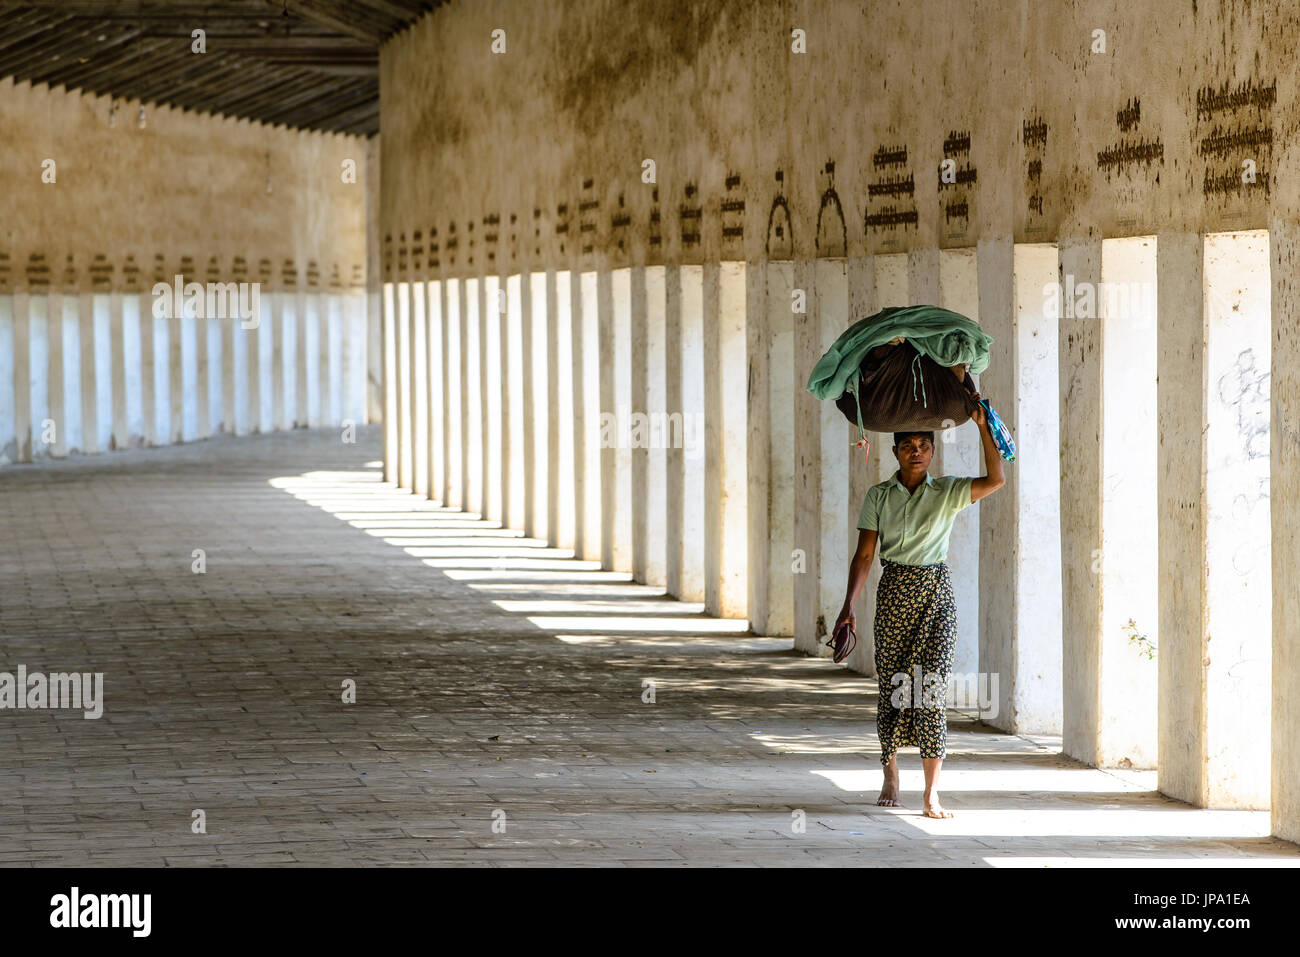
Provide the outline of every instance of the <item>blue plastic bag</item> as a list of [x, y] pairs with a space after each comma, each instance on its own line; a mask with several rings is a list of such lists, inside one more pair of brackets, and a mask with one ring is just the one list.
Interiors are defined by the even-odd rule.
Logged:
[[1002, 420], [994, 410], [988, 400], [981, 398], [980, 403], [986, 411], [990, 430], [996, 448], [1003, 459], [1009, 462], [1015, 462], [1016, 447], [1012, 436]]

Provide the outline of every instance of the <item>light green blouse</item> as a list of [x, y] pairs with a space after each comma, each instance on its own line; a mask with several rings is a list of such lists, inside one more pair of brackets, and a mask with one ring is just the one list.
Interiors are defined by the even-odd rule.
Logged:
[[945, 561], [952, 526], [958, 513], [971, 504], [971, 488], [974, 477], [942, 476], [935, 478], [928, 474], [913, 494], [902, 484], [900, 471], [896, 471], [893, 477], [868, 489], [857, 524], [860, 529], [873, 529], [878, 531], [877, 554], [883, 559], [907, 565], [929, 565]]

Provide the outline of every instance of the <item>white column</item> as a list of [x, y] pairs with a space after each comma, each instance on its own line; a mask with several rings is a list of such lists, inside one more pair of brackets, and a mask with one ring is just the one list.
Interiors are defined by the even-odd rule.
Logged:
[[343, 402], [342, 419], [358, 426], [367, 421], [367, 406], [369, 350], [369, 325], [366, 310], [368, 296], [362, 288], [353, 288], [345, 291], [340, 298], [343, 318], [343, 336], [342, 373], [345, 397]]
[[501, 466], [504, 474], [502, 485], [502, 520], [505, 527], [523, 530], [525, 526], [525, 500], [531, 490], [532, 473], [525, 467], [525, 455], [532, 433], [525, 418], [525, 406], [530, 400], [531, 374], [531, 357], [525, 352], [523, 343], [525, 306], [523, 277], [517, 273], [505, 278], [506, 312], [501, 318], [501, 364], [504, 387], [501, 410]]
[[524, 470], [528, 480], [525, 503], [525, 535], [554, 543], [548, 503], [554, 500], [552, 479], [555, 450], [551, 442], [555, 377], [551, 371], [554, 360], [554, 340], [550, 333], [551, 316], [549, 299], [554, 283], [547, 283], [554, 273], [534, 272], [527, 276], [525, 288], [528, 294], [521, 316], [523, 363], [525, 382], [524, 392], [526, 431]]
[[408, 285], [411, 304], [410, 329], [411, 370], [410, 374], [412, 429], [412, 490], [421, 497], [429, 497], [429, 407], [428, 396], [429, 384], [427, 328], [425, 301], [425, 282], [417, 277]]
[[272, 429], [283, 429], [291, 427], [287, 405], [287, 395], [288, 383], [285, 376], [285, 356], [287, 329], [293, 318], [292, 292], [278, 291], [272, 294], [271, 352], [270, 359], [271, 369]]
[[225, 321], [226, 328], [223, 333], [223, 416], [227, 433], [243, 436], [250, 433], [252, 421], [251, 409], [254, 395], [250, 373], [250, 341], [256, 334], [256, 328], [245, 328], [246, 323], [251, 327], [253, 323], [260, 323], [260, 315], [254, 314], [245, 320], [235, 308], [231, 318]]
[[305, 394], [305, 407], [299, 410], [298, 420], [310, 428], [318, 428], [323, 424], [322, 410], [328, 408], [328, 372], [328, 328], [321, 320], [321, 304], [322, 294], [315, 290], [309, 290], [302, 297], [305, 309], [302, 326], [303, 340], [300, 345], [301, 367], [306, 374], [299, 391]]
[[244, 329], [242, 323], [237, 323], [236, 337], [241, 346], [237, 351], [238, 419], [237, 434], [247, 434], [260, 430], [261, 389], [260, 358], [261, 327], [268, 324], [265, 317], [270, 309], [267, 297], [259, 288], [256, 313], [249, 318], [250, 328]]
[[149, 311], [149, 299], [136, 292], [126, 292], [120, 295], [123, 324], [128, 344], [128, 353], [135, 353], [138, 366], [138, 393], [128, 388], [128, 403], [132, 394], [136, 395], [136, 402], [131, 406], [129, 445], [157, 445], [155, 394], [155, 367], [153, 318]]
[[1011, 732], [1060, 733], [1061, 721], [1061, 586], [1056, 321], [1048, 316], [1042, 289], [1057, 280], [1057, 251], [1053, 245], [1013, 245], [1008, 238], [981, 242], [978, 247], [981, 326], [993, 337], [990, 368], [980, 377], [980, 391], [989, 398], [1017, 441], [1017, 461], [1005, 469], [1007, 486], [980, 502], [981, 516], [980, 582], [981, 598], [980, 658], [982, 670], [998, 675], [996, 713], [984, 716], [988, 723]]
[[428, 317], [426, 340], [428, 348], [426, 364], [430, 380], [429, 389], [429, 498], [446, 505], [446, 484], [447, 403], [444, 349], [445, 334], [444, 325], [444, 298], [443, 285], [440, 280], [429, 280], [426, 285], [426, 297]]
[[[980, 612], [979, 577], [979, 502], [957, 514], [950, 537], [948, 559], [957, 608], [958, 637], [954, 651], [952, 670], [956, 673], [969, 674], [979, 671], [979, 634]], [[979, 295], [976, 251], [973, 247], [942, 251], [939, 263], [940, 275], [939, 305], [979, 322]], [[979, 428], [970, 421], [958, 427], [940, 432], [938, 458], [942, 474], [979, 477], [985, 474]]]
[[82, 426], [82, 451], [87, 455], [111, 449], [112, 425], [112, 358], [107, 309], [107, 296], [102, 301], [92, 293], [80, 293], [78, 297], [79, 331], [79, 342], [81, 354], [81, 373], [79, 379]]
[[15, 387], [17, 383], [15, 372], [16, 361], [14, 319], [14, 295], [0, 291], [0, 466], [9, 465], [18, 461], [18, 443], [16, 435]]
[[261, 320], [257, 329], [251, 333], [255, 338], [250, 356], [250, 375], [256, 375], [258, 403], [253, 407], [258, 431], [264, 434], [275, 429], [275, 381], [273, 340], [278, 313], [275, 303], [278, 294], [262, 295], [260, 305]]
[[344, 412], [348, 393], [344, 364], [346, 323], [344, 316], [346, 294], [337, 289], [325, 295], [326, 319], [325, 356], [323, 362], [326, 386], [326, 403], [322, 409], [322, 419], [326, 425], [338, 427], [348, 414]]
[[227, 307], [227, 314], [215, 320], [218, 327], [217, 332], [220, 338], [221, 431], [227, 434], [242, 434], [243, 404], [247, 399], [246, 383], [244, 379], [246, 358], [243, 324], [237, 303]]
[[503, 518], [502, 473], [502, 435], [501, 430], [503, 393], [501, 323], [504, 307], [499, 275], [487, 275], [481, 281], [480, 348], [480, 375], [478, 380], [482, 405], [482, 449], [483, 515], [491, 521], [501, 523]]
[[1070, 467], [1060, 469], [1063, 621], [1063, 753], [1091, 765], [1103, 766], [1100, 741], [1104, 668], [1122, 673], [1115, 663], [1103, 662], [1102, 563], [1107, 557], [1102, 549], [1104, 496], [1103, 479], [1105, 434], [1103, 420], [1103, 349], [1109, 345], [1098, 309], [1092, 299], [1076, 310], [1072, 290], [1103, 289], [1101, 239], [1063, 240], [1059, 252], [1063, 288], [1052, 294], [1060, 300], [1059, 400], [1061, 460]]
[[802, 364], [796, 368], [793, 312], [794, 267], [790, 260], [766, 263], [763, 331], [761, 349], [765, 350], [764, 374], [767, 411], [766, 426], [751, 433], [754, 451], [765, 459], [766, 480], [761, 486], [763, 498], [752, 488], [750, 534], [765, 553], [762, 560], [753, 565], [757, 585], [749, 615], [756, 633], [775, 636], [794, 636], [795, 544], [794, 540], [796, 396], [807, 385]]
[[[850, 455], [852, 441], [856, 438], [843, 415], [832, 401], [817, 402], [820, 426], [818, 477], [821, 485], [819, 564], [820, 597], [816, 609], [819, 635], [829, 633], [845, 595], [850, 557], [846, 529], [854, 527], [849, 521]], [[846, 260], [818, 260], [814, 265], [815, 296], [809, 296], [820, 335], [816, 359], [820, 357], [848, 326], [848, 277]], [[825, 655], [830, 651], [824, 648], [819, 651]]]
[[651, 449], [654, 437], [649, 425], [653, 421], [647, 401], [648, 355], [646, 284], [645, 267], [633, 267], [630, 272], [629, 351], [629, 366], [630, 420], [637, 425], [630, 438], [631, 471], [630, 478], [630, 499], [635, 504], [631, 512], [631, 573], [634, 581], [645, 582], [647, 553], [651, 545], [647, 538], [651, 504], [647, 478]]
[[749, 377], [746, 321], [747, 307], [746, 267], [744, 262], [725, 262], [705, 267], [706, 304], [703, 343], [705, 391], [705, 612], [719, 617], [746, 618], [748, 600], [747, 510]]
[[643, 344], [639, 351], [644, 398], [643, 407], [652, 425], [652, 440], [646, 454], [643, 494], [634, 495], [635, 501], [642, 503], [637, 513], [643, 517], [643, 546], [637, 580], [656, 587], [666, 587], [666, 567], [669, 537], [667, 525], [667, 492], [668, 488], [667, 451], [668, 432], [664, 429], [670, 411], [666, 391], [669, 357], [666, 346], [666, 314], [667, 272], [663, 265], [645, 266], [643, 271], [644, 297]]
[[1205, 437], [1206, 578], [1207, 632], [1203, 686], [1206, 698], [1206, 805], [1213, 807], [1268, 808], [1270, 785], [1270, 710], [1272, 638], [1270, 466], [1271, 325], [1269, 237], [1263, 230], [1205, 237], [1206, 380], [1209, 390]]
[[601, 526], [601, 560], [603, 568], [631, 573], [632, 568], [632, 451], [630, 446], [631, 388], [631, 275], [627, 267], [600, 272], [599, 277], [599, 426], [591, 431], [600, 443]]
[[1270, 220], [1271, 311], [1272, 315], [1270, 476], [1272, 605], [1271, 770], [1271, 833], [1286, 840], [1300, 843], [1300, 590], [1294, 586], [1300, 579], [1300, 553], [1294, 545], [1300, 538], [1300, 226], [1274, 219]]
[[[706, 411], [704, 358], [705, 336], [703, 269], [702, 265], [684, 264], [678, 267], [680, 304], [677, 355], [681, 429], [672, 441], [682, 447], [676, 457], [680, 465], [680, 501], [675, 505], [680, 516], [679, 534], [672, 548], [680, 548], [678, 598], [685, 601], [705, 602], [705, 522], [706, 482], [705, 475]], [[674, 464], [670, 454], [669, 468], [673, 470]], [[670, 554], [670, 576], [673, 559]]]
[[30, 374], [28, 391], [31, 429], [31, 459], [49, 455], [63, 423], [52, 420], [51, 395], [57, 393], [59, 406], [62, 406], [62, 361], [57, 362], [58, 388], [52, 388], [51, 339], [58, 339], [57, 348], [62, 353], [62, 326], [61, 305], [53, 315], [56, 321], [51, 321], [50, 296], [47, 287], [34, 287], [28, 296]]
[[154, 363], [154, 432], [157, 445], [171, 444], [180, 427], [179, 411], [173, 409], [173, 394], [178, 393], [180, 388], [179, 337], [176, 325], [178, 319], [155, 316], [153, 309], [156, 299], [142, 296], [142, 321], [148, 321], [152, 327]]
[[574, 428], [576, 539], [575, 549], [579, 558], [599, 561], [601, 557], [601, 488], [599, 433], [598, 428], [600, 404], [599, 386], [600, 342], [597, 272], [586, 272], [579, 275], [580, 292], [575, 297], [573, 322]]
[[397, 480], [401, 488], [412, 489], [414, 480], [414, 446], [412, 393], [413, 389], [410, 300], [410, 284], [404, 277], [396, 284], [397, 366], [398, 469]]
[[209, 332], [209, 319], [205, 302], [195, 307], [191, 315], [188, 310], [185, 325], [186, 370], [191, 377], [186, 379], [187, 384], [193, 382], [193, 387], [186, 387], [186, 439], [207, 438], [212, 432], [210, 393]]
[[[101, 424], [107, 419], [107, 434], [101, 434], [101, 448], [125, 449], [130, 443], [132, 402], [139, 394], [139, 362], [138, 349], [133, 348], [139, 340], [128, 337], [122, 310], [122, 299], [118, 293], [95, 293], [93, 297], [96, 326], [107, 329], [108, 357], [108, 371], [104, 380], [96, 379], [101, 385], [99, 404]], [[107, 386], [107, 406], [104, 386]]]
[[32, 297], [26, 290], [19, 290], [14, 296], [13, 352], [14, 360], [14, 424], [15, 462], [30, 463], [35, 442], [33, 411], [33, 377], [41, 374], [33, 361], [30, 307]]
[[480, 318], [481, 312], [480, 281], [477, 277], [468, 277], [462, 281], [461, 295], [462, 337], [461, 368], [463, 449], [462, 462], [462, 481], [464, 489], [464, 510], [483, 516], [484, 506], [482, 476], [483, 449], [482, 374], [480, 351], [482, 347]]
[[198, 370], [196, 337], [198, 321], [192, 310], [182, 306], [181, 315], [172, 321], [174, 340], [172, 344], [172, 358], [178, 367], [172, 369], [172, 393], [173, 416], [172, 424], [174, 440], [179, 442], [192, 441], [198, 437]]
[[552, 530], [549, 541], [554, 547], [578, 551], [576, 518], [575, 510], [576, 494], [573, 490], [580, 477], [575, 466], [575, 384], [573, 351], [574, 335], [573, 293], [576, 283], [575, 274], [567, 270], [562, 270], [548, 276], [548, 298], [554, 297], [548, 331], [553, 347], [551, 353], [555, 358], [548, 361], [548, 376], [554, 384], [553, 397], [554, 413], [551, 417], [551, 446], [556, 452], [551, 485], [555, 490], [547, 518]]
[[[904, 254], [873, 255], [849, 258], [848, 265], [850, 287], [851, 317], [854, 321], [874, 314], [886, 306], [908, 304], [910, 277], [908, 256]], [[897, 462], [892, 452], [892, 433], [868, 431], [869, 450], [865, 456], [859, 447], [850, 447], [850, 491], [848, 507], [850, 519], [846, 547], [855, 550], [860, 532], [857, 525], [868, 490], [873, 486], [891, 477], [897, 468]], [[847, 668], [869, 676], [875, 676], [874, 614], [882, 566], [878, 557], [869, 569], [867, 579], [856, 605], [858, 646], [846, 662]], [[849, 425], [849, 436], [855, 443], [860, 438], [855, 422]]]
[[447, 430], [445, 483], [447, 491], [445, 505], [455, 508], [465, 509], [464, 460], [465, 441], [463, 395], [463, 369], [465, 346], [463, 334], [463, 281], [453, 276], [445, 281], [445, 301], [446, 311], [444, 347], [444, 373], [446, 384]]
[[286, 366], [286, 381], [292, 379], [288, 400], [292, 405], [291, 427], [305, 427], [309, 425], [309, 377], [310, 357], [314, 356], [314, 342], [311, 338], [308, 326], [312, 302], [311, 294], [299, 288], [293, 295], [294, 319], [292, 326], [286, 329], [286, 343], [293, 339]]
[[395, 312], [395, 291], [393, 282], [385, 282], [383, 288], [383, 321], [382, 332], [384, 403], [383, 415], [384, 431], [384, 482], [397, 483], [400, 437], [398, 421], [399, 415], [397, 345], [397, 318]]
[[[65, 328], [70, 322], [75, 333], [75, 299], [68, 303], [69, 296], [53, 292], [46, 297], [48, 304], [48, 320], [45, 344], [47, 349], [46, 398], [46, 412], [37, 423], [41, 425], [41, 448], [44, 454], [57, 457], [66, 456], [72, 439], [73, 419], [77, 414], [76, 404], [69, 406], [66, 400], [67, 363], [64, 355], [68, 338]], [[73, 311], [70, 316], [66, 313], [70, 307]], [[50, 425], [46, 429], [46, 419]]]
[[93, 316], [84, 313], [81, 294], [68, 292], [63, 295], [63, 338], [64, 412], [67, 422], [64, 451], [76, 451], [83, 454], [96, 452], [95, 443], [96, 416], [95, 407]]

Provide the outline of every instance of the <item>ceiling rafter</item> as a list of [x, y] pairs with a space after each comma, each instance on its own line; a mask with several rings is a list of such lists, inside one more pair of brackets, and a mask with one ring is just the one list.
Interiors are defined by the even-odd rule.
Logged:
[[[0, 78], [79, 90], [92, 94], [306, 129], [369, 135], [379, 132], [379, 44], [449, 0], [221, 0], [0, 0]], [[206, 53], [195, 53], [191, 46], [195, 29], [203, 29]]]

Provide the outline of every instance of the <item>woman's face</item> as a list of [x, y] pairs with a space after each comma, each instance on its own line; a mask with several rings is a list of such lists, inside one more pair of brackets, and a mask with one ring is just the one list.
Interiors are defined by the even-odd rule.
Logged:
[[907, 436], [897, 445], [893, 449], [900, 466], [910, 471], [928, 471], [933, 453], [933, 444], [928, 438], [921, 436]]

